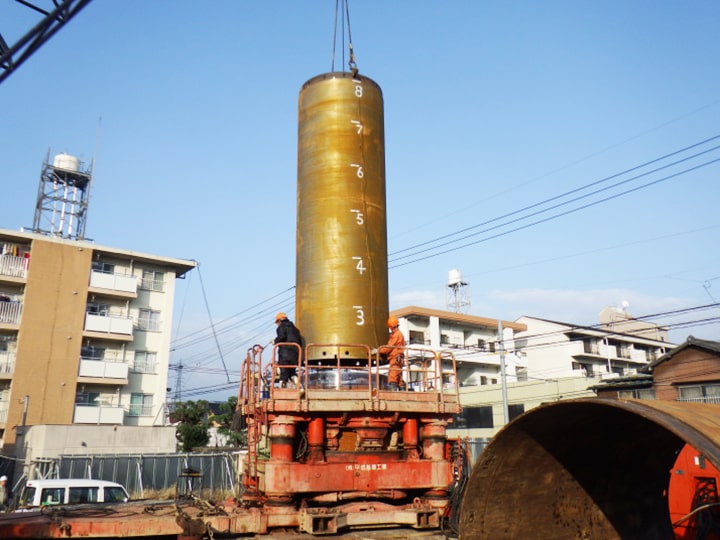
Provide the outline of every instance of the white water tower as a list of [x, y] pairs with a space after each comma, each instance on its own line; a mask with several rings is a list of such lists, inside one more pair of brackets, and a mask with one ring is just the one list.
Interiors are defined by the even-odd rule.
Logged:
[[449, 311], [454, 311], [458, 313], [467, 313], [470, 304], [469, 291], [469, 283], [463, 281], [460, 270], [454, 269], [448, 272], [448, 281], [446, 299], [446, 306]]
[[42, 167], [32, 231], [37, 233], [82, 241], [85, 237], [85, 229], [92, 176], [92, 165], [84, 171], [80, 159], [74, 156], [64, 153], [56, 155], [50, 164], [49, 152]]

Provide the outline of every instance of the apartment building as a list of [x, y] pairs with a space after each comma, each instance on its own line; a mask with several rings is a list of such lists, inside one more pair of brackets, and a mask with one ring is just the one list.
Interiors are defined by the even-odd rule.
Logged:
[[655, 399], [669, 401], [720, 404], [720, 342], [688, 336], [687, 340], [664, 355], [657, 358], [636, 375], [606, 380], [594, 387], [597, 396], [626, 399]]
[[12, 448], [28, 426], [47, 425], [110, 425], [143, 426], [162, 425], [167, 383], [175, 280], [197, 266], [195, 262], [100, 246], [91, 242], [70, 240], [37, 234], [0, 229], [0, 440], [4, 449]]
[[[448, 428], [450, 434], [482, 441], [491, 438], [508, 422], [532, 408], [551, 401], [594, 396], [593, 386], [601, 381], [635, 373], [674, 348], [667, 340], [667, 330], [651, 323], [635, 320], [624, 310], [609, 308], [600, 312], [600, 324], [595, 327], [586, 327], [523, 315], [514, 322], [412, 306], [393, 311], [410, 347], [451, 352], [456, 360], [458, 380], [443, 383], [458, 384], [463, 411]], [[505, 375], [505, 385], [501, 384], [503, 367]]]
[[[448, 311], [410, 306], [390, 312], [399, 319], [400, 327], [411, 350], [410, 357], [416, 351], [426, 349], [436, 351], [442, 350], [451, 352], [456, 359], [457, 381], [444, 380], [445, 384], [456, 384], [461, 387], [498, 384], [500, 380], [501, 364], [501, 354], [508, 359], [506, 366], [506, 373], [510, 380], [515, 380], [518, 375], [522, 376], [524, 366], [513, 360], [514, 356], [513, 337], [515, 333], [526, 329], [525, 325], [512, 322]], [[499, 338], [499, 329], [502, 329], [503, 339]]]

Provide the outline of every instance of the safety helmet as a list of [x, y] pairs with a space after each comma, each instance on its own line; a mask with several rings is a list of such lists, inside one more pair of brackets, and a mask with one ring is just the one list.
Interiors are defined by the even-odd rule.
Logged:
[[283, 312], [279, 312], [276, 316], [275, 321], [276, 323], [287, 318], [286, 314]]
[[393, 328], [400, 325], [397, 317], [392, 316], [388, 318], [387, 324], [388, 328]]

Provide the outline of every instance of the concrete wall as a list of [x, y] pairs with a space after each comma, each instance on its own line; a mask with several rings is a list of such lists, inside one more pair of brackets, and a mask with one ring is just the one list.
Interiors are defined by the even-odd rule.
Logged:
[[175, 426], [142, 427], [124, 426], [70, 425], [38, 425], [27, 428], [24, 440], [18, 439], [22, 444], [18, 458], [23, 459], [27, 462], [39, 458], [55, 458], [62, 454], [103, 454], [152, 453], [176, 452]]
[[[8, 427], [22, 425], [23, 399], [28, 395], [28, 403], [26, 424], [72, 424], [87, 293], [91, 251], [77, 246], [39, 240], [34, 240], [23, 304], [22, 324], [18, 337], [18, 348], [7, 422]], [[15, 430], [6, 429], [4, 445], [13, 445], [15, 438]]]

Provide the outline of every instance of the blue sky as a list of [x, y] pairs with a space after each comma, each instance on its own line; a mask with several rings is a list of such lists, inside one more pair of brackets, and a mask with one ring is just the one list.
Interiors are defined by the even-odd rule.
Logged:
[[[599, 310], [626, 302], [635, 317], [664, 313], [720, 302], [719, 188], [720, 126], [719, 3], [715, 1], [452, 1], [356, 0], [350, 4], [352, 38], [360, 71], [380, 84], [385, 100], [390, 308], [414, 305], [445, 309], [448, 270], [459, 269], [469, 284], [472, 314], [511, 320], [527, 315], [580, 324], [596, 324]], [[209, 331], [186, 337], [171, 358], [197, 370], [182, 386], [189, 389], [226, 382], [225, 368], [233, 379], [247, 347], [268, 342], [273, 333], [272, 314], [280, 308], [293, 312], [297, 97], [303, 82], [331, 68], [334, 1], [94, 1], [0, 85], [3, 206], [0, 228], [31, 227], [41, 165], [48, 151], [96, 161], [86, 233], [99, 244], [200, 261], [200, 270], [179, 283], [174, 325], [178, 339], [209, 326], [208, 308], [217, 327], [222, 359]], [[10, 44], [36, 24], [39, 15], [11, 1], [0, 4], [0, 32]], [[720, 322], [672, 329], [671, 340], [682, 342], [687, 335], [720, 340]], [[719, 308], [654, 319], [661, 324], [718, 317]], [[519, 220], [552, 205], [558, 208]]]

